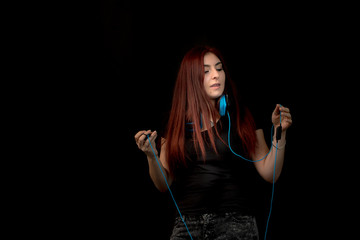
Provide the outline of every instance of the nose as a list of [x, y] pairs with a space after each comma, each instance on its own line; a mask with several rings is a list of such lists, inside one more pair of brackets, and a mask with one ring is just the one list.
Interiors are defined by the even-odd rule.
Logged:
[[212, 72], [211, 79], [218, 79], [219, 77], [219, 72], [215, 69], [214, 69], [210, 72]]

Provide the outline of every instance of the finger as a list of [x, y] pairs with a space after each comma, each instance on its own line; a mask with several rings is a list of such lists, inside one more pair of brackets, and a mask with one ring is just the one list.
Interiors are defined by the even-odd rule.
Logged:
[[151, 137], [155, 136], [156, 138], [157, 134], [157, 131], [155, 129], [155, 131], [151, 133]]
[[150, 134], [151, 132], [151, 130], [146, 130], [148, 131], [143, 131], [143, 133], [139, 136], [138, 141], [144, 141], [145, 138], [146, 140], [146, 135]]
[[150, 135], [151, 134], [151, 130], [147, 130], [144, 134], [146, 135]]
[[150, 136], [146, 135], [147, 136], [143, 135], [144, 136], [145, 136], [144, 142], [142, 146], [141, 145], [141, 150], [145, 151], [149, 149], [150, 147], [150, 143], [153, 149], [155, 145], [155, 142], [154, 142], [157, 136], [157, 132], [155, 130]]
[[146, 135], [144, 136], [147, 137], [145, 136], [151, 134], [151, 130], [148, 130], [142, 134]]
[[273, 115], [279, 115], [280, 111], [280, 104], [277, 104], [273, 112]]
[[277, 104], [275, 110], [277, 111], [275, 112], [280, 112], [281, 105], [279, 104]]
[[148, 148], [149, 148], [150, 143], [149, 143], [148, 139], [145, 139], [145, 140], [142, 146], [142, 150], [144, 151]]
[[140, 136], [143, 135], [144, 131], [145, 132], [147, 131], [144, 130], [140, 131], [137, 133], [136, 134], [134, 137], [136, 142], [137, 142]]
[[283, 112], [290, 112], [289, 108], [283, 107], [284, 106], [280, 107], [280, 111]]
[[157, 137], [157, 133], [155, 130], [150, 136], [149, 138], [151, 142], [154, 142]]
[[282, 125], [287, 124], [289, 127], [292, 123], [292, 119], [286, 118], [282, 121]]
[[144, 134], [140, 136], [138, 142], [140, 145], [141, 146], [143, 146], [144, 142], [148, 139], [146, 139], [146, 135]]
[[157, 132], [155, 131], [153, 132], [149, 135], [150, 134], [146, 135], [144, 134], [143, 136], [146, 138], [144, 139], [147, 143], [149, 140], [153, 143], [154, 143], [154, 139], [155, 140], [157, 136]]
[[138, 139], [136, 143], [140, 149], [141, 149], [145, 141], [145, 135], [141, 135]]
[[281, 116], [283, 117], [286, 117], [291, 118], [291, 114], [287, 112], [281, 112]]

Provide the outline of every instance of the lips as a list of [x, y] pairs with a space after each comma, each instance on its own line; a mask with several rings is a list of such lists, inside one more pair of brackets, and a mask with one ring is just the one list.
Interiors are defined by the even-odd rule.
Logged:
[[217, 88], [220, 87], [220, 83], [214, 83], [216, 84], [213, 84], [209, 87], [213, 88]]

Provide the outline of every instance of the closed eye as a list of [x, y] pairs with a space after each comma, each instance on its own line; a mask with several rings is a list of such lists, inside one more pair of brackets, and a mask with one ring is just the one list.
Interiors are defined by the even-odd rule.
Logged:
[[[215, 66], [216, 71], [220, 72], [221, 71], [223, 70], [222, 65], [222, 63], [221, 62], [217, 62], [214, 66]], [[205, 69], [204, 73], [205, 71], [205, 74], [209, 72], [210, 65], [204, 64]]]

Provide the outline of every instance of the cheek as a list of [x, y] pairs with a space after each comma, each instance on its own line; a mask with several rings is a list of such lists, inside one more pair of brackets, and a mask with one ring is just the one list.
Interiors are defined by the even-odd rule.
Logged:
[[204, 81], [203, 81], [205, 89], [208, 88], [209, 88], [209, 84], [210, 78], [206, 76], [204, 77]]
[[223, 87], [225, 86], [226, 82], [226, 77], [224, 73], [220, 75], [219, 80], [219, 81]]
[[225, 83], [226, 77], [225, 73], [224, 72], [223, 70], [220, 76], [222, 76], [220, 78], [220, 82], [221, 80], [224, 84]]

